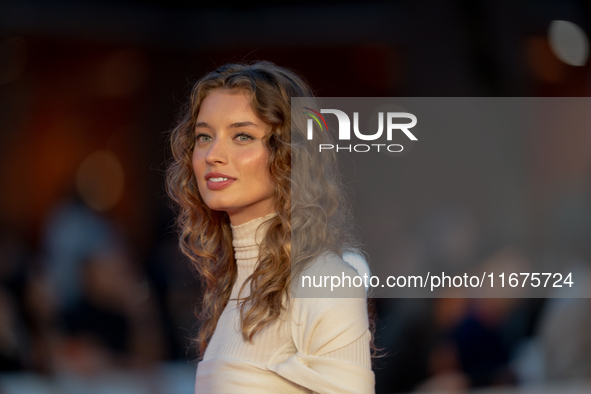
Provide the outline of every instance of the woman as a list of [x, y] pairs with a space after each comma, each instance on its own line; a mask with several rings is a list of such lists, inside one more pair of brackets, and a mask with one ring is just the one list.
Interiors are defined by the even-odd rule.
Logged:
[[[304, 114], [290, 109], [291, 97], [313, 97], [311, 90], [296, 74], [267, 62], [249, 65], [228, 64], [205, 76], [194, 86], [183, 117], [171, 134], [173, 161], [168, 170], [168, 192], [177, 205], [181, 249], [197, 270], [204, 286], [197, 345], [202, 359], [197, 368], [196, 392], [201, 393], [367, 393], [375, 391], [370, 358], [371, 336], [368, 319], [365, 289], [352, 287], [340, 293], [341, 299], [315, 294], [313, 299], [301, 285], [301, 276], [346, 275], [354, 277], [358, 273], [338, 256], [355, 247], [348, 229], [350, 225], [333, 153], [316, 154], [306, 136]], [[330, 141], [330, 136], [318, 133], [315, 143]], [[311, 98], [307, 106], [315, 107]]]

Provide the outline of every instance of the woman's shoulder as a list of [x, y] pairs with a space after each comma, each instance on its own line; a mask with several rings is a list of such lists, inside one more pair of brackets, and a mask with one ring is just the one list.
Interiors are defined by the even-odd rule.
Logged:
[[332, 251], [326, 251], [314, 258], [298, 273], [294, 272], [292, 285], [295, 291], [294, 296], [298, 298], [366, 298], [366, 283], [369, 279], [366, 273], [360, 273], [354, 266]]
[[325, 251], [310, 261], [302, 272], [308, 274], [319, 274], [332, 273], [338, 271], [342, 271], [348, 274], [356, 275], [357, 271], [339, 255], [332, 251]]

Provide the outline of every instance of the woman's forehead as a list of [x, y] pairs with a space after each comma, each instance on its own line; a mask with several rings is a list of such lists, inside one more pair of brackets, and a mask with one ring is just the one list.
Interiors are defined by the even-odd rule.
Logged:
[[248, 91], [244, 90], [231, 90], [219, 88], [212, 91], [204, 98], [194, 119], [195, 126], [215, 126], [213, 125], [228, 127], [246, 127], [256, 125], [267, 134], [270, 134], [273, 128], [272, 125], [266, 122], [257, 115], [252, 105], [251, 98], [252, 94]]

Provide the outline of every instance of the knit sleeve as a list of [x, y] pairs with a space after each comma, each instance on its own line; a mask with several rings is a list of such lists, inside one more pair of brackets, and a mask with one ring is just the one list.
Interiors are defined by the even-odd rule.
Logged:
[[[365, 288], [361, 287], [348, 293], [349, 298], [293, 298], [291, 313], [291, 330], [296, 352], [285, 361], [270, 368], [283, 377], [311, 390], [316, 393], [374, 393], [374, 375], [370, 367], [368, 318]], [[320, 275], [329, 271], [333, 273], [339, 271], [346, 275], [357, 276], [356, 271], [337, 257], [333, 255], [327, 265], [321, 265], [312, 273]]]

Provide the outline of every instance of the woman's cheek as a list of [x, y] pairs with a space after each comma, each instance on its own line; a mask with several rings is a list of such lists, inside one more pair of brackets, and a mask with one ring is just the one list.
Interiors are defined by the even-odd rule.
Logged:
[[205, 154], [201, 151], [196, 149], [193, 151], [192, 158], [192, 165], [196, 176], [200, 176], [199, 172], [203, 172], [205, 167]]
[[262, 166], [266, 163], [266, 152], [262, 151], [262, 153], [260, 149], [251, 149], [240, 152], [238, 158], [241, 164], [251, 166], [257, 167]]

